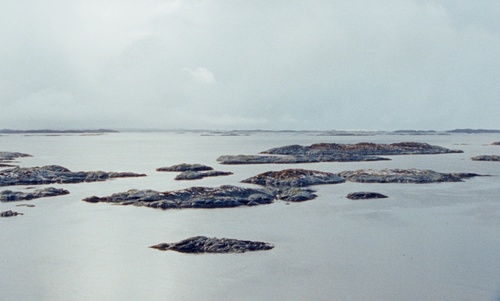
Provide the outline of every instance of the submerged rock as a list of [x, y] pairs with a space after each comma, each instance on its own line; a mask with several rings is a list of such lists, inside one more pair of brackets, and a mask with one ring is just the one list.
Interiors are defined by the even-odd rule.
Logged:
[[349, 193], [347, 196], [347, 198], [355, 200], [362, 199], [370, 199], [387, 198], [387, 196], [379, 193], [373, 192], [352, 192], [354, 193]]
[[472, 160], [477, 161], [500, 161], [500, 156], [498, 155], [479, 155], [481, 156], [476, 156], [471, 158]]
[[47, 166], [22, 168], [17, 167], [0, 171], [0, 186], [21, 185], [53, 184], [56, 183], [73, 183], [88, 182], [103, 181], [114, 178], [131, 177], [141, 177], [147, 175], [128, 172], [115, 172], [93, 171], [87, 172], [81, 171], [77, 172], [73, 172], [64, 167], [56, 165], [51, 165]]
[[23, 213], [16, 212], [11, 210], [7, 210], [9, 211], [0, 212], [0, 217], [11, 217], [21, 215], [23, 215]]
[[173, 172], [194, 171], [204, 171], [213, 170], [213, 168], [209, 166], [198, 164], [191, 164], [184, 163], [176, 165], [175, 165], [168, 167], [163, 167], [155, 169], [158, 171], [165, 172]]
[[398, 155], [431, 154], [460, 153], [464, 151], [458, 150], [453, 150], [425, 143], [411, 142], [407, 142], [388, 144], [379, 144], [364, 142], [363, 143], [353, 144], [319, 143], [308, 146], [296, 145], [290, 145], [271, 149], [261, 152], [262, 155], [251, 155], [221, 156], [216, 160], [223, 164], [258, 164], [281, 163], [301, 163], [332, 162], [367, 161], [390, 160], [379, 156], [384, 155]]
[[440, 173], [435, 171], [429, 170], [407, 169], [409, 170], [397, 169], [385, 169], [377, 171], [378, 170], [364, 169], [366, 170], [346, 171], [339, 173], [340, 176], [352, 182], [371, 183], [424, 183], [447, 182], [458, 182], [463, 181], [463, 179], [479, 176], [479, 174], [471, 173]]
[[25, 192], [6, 190], [0, 192], [0, 202], [6, 202], [16, 201], [29, 200], [39, 198], [56, 196], [69, 194], [68, 190], [57, 188], [51, 187], [35, 190], [31, 192]]
[[203, 236], [196, 236], [174, 243], [163, 243], [151, 246], [150, 248], [154, 248], [159, 250], [166, 251], [170, 250], [185, 253], [243, 253], [249, 251], [254, 251], [269, 250], [274, 248], [273, 245], [265, 242], [242, 240], [223, 238], [211, 238]]
[[127, 205], [144, 206], [153, 208], [164, 209], [201, 208], [222, 208], [244, 206], [252, 206], [272, 203], [275, 198], [275, 194], [271, 191], [263, 189], [242, 188], [234, 186], [226, 185], [215, 188], [209, 187], [193, 187], [186, 189], [174, 191], [162, 192], [151, 190], [131, 190], [124, 192], [118, 193], [105, 197], [100, 197], [94, 196], [83, 199], [83, 201], [94, 203], [101, 202], [105, 202], [122, 205]]

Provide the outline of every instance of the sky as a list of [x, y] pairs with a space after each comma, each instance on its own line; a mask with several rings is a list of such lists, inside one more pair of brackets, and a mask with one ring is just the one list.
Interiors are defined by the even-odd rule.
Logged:
[[358, 129], [369, 130], [483, 128], [500, 130], [500, 0], [313, 0], [309, 1], [283, 0], [268, 1], [218, 0], [71, 0], [1, 0], [0, 23], [0, 128], [21, 129], [124, 129], [131, 128], [154, 129], [196, 129], [339, 130]]

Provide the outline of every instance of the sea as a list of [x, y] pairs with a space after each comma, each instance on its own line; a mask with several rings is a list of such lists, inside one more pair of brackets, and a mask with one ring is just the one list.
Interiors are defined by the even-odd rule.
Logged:
[[[234, 133], [183, 131], [164, 132], [124, 132], [99, 135], [12, 134], [0, 136], [0, 151], [24, 152], [33, 156], [18, 159], [16, 164], [22, 167], [60, 165], [75, 171], [126, 171], [148, 174], [140, 178], [124, 178], [92, 183], [40, 185], [36, 188], [55, 187], [70, 190], [69, 195], [20, 202], [0, 203], [0, 211], [14, 210], [25, 215], [0, 219], [0, 300], [325, 300], [481, 300], [500, 301], [500, 162], [471, 161], [472, 156], [500, 154], [500, 147], [490, 144], [500, 140], [500, 134], [322, 136], [308, 132], [252, 132]], [[91, 196], [106, 196], [131, 189], [176, 190], [194, 186], [215, 187], [222, 185], [256, 186], [239, 182], [264, 171], [300, 168], [337, 173], [345, 170], [399, 168], [430, 169], [441, 172], [471, 172], [489, 176], [471, 178], [458, 183], [404, 184], [368, 184], [347, 182], [342, 184], [313, 186], [318, 196], [315, 200], [297, 203], [276, 202], [261, 206], [215, 209], [161, 210], [143, 207], [85, 203], [81, 199]], [[391, 161], [294, 164], [222, 165], [215, 160], [222, 155], [255, 154], [270, 148], [294, 144], [375, 142], [390, 143], [408, 141], [422, 142], [465, 151], [459, 154], [387, 156]], [[164, 252], [148, 247], [159, 243], [175, 242], [197, 235], [262, 241], [274, 244], [273, 250], [235, 254], [184, 254], [171, 251]], [[234, 175], [189, 181], [174, 181], [177, 173], [157, 172], [156, 168], [174, 165], [180, 163], [196, 163], [208, 165], [222, 171], [231, 171]], [[345, 196], [355, 191], [373, 191], [388, 195], [387, 199], [352, 201]], [[9, 186], [0, 189], [28, 191], [28, 186]], [[19, 204], [32, 204], [36, 207], [18, 207]]]

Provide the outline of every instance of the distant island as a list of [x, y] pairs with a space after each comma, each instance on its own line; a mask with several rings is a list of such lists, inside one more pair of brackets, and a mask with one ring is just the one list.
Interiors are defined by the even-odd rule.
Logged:
[[85, 130], [52, 130], [48, 129], [32, 130], [21, 130], [5, 129], [1, 129], [0, 134], [93, 134], [112, 133], [116, 133], [119, 131], [107, 129]]
[[493, 133], [500, 133], [500, 130], [496, 129], [453, 129], [455, 130], [450, 130], [446, 132], [449, 133], [461, 133], [474, 134]]

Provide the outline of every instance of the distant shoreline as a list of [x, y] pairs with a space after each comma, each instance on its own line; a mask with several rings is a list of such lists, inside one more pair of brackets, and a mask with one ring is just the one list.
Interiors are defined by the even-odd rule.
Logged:
[[259, 129], [241, 130], [222, 130], [200, 129], [125, 129], [121, 130], [105, 129], [62, 130], [42, 129], [19, 130], [9, 129], [0, 129], [0, 134], [101, 134], [127, 132], [141, 132], [145, 133], [152, 132], [173, 132], [182, 133], [186, 132], [201, 133], [208, 136], [213, 135], [231, 135], [238, 136], [243, 134], [258, 133], [314, 133], [319, 136], [363, 136], [386, 135], [438, 135], [461, 134], [491, 134], [500, 133], [500, 129], [456, 129], [443, 131], [427, 130], [396, 130], [392, 131], [374, 130], [263, 130]]

